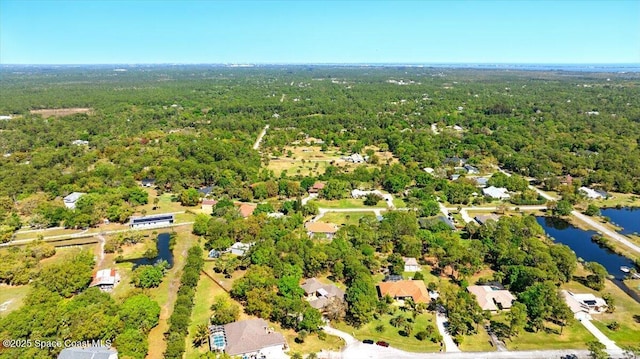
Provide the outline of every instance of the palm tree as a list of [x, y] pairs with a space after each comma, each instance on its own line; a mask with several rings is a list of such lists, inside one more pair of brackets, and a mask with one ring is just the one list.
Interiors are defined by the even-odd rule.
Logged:
[[208, 342], [209, 336], [209, 330], [206, 324], [199, 324], [196, 328], [196, 330], [194, 334], [193, 343], [195, 347], [199, 347]]

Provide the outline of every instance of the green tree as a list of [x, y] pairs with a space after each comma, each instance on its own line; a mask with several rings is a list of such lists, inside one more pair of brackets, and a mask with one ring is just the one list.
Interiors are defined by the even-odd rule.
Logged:
[[141, 288], [147, 288], [158, 287], [160, 284], [164, 275], [164, 271], [163, 268], [157, 265], [141, 265], [135, 269], [132, 273], [132, 282], [136, 287]]
[[587, 347], [590, 353], [590, 357], [593, 359], [608, 359], [609, 357], [608, 353], [605, 350], [605, 345], [596, 340], [592, 340], [594, 341], [587, 342]]
[[573, 206], [572, 205], [569, 201], [565, 200], [560, 200], [559, 202], [558, 200], [554, 213], [554, 215], [561, 216], [566, 216], [570, 215], [573, 210]]
[[179, 200], [183, 206], [195, 206], [199, 203], [200, 199], [200, 195], [198, 191], [197, 190], [193, 188], [188, 188], [190, 189], [184, 190], [180, 193]]
[[527, 307], [522, 303], [516, 301], [513, 304], [509, 312], [506, 314], [511, 334], [517, 336], [524, 328], [527, 322]]
[[117, 346], [119, 355], [128, 358], [143, 359], [147, 355], [148, 345], [147, 336], [142, 334], [139, 330], [129, 328], [117, 336], [114, 344]]
[[120, 320], [124, 323], [125, 328], [138, 329], [145, 333], [158, 324], [160, 309], [161, 309], [157, 302], [152, 300], [146, 294], [138, 294], [126, 299], [120, 308], [118, 313]]

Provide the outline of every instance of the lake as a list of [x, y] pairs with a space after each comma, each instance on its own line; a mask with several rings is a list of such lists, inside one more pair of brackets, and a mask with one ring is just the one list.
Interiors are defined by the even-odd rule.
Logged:
[[634, 207], [626, 207], [622, 208], [605, 208], [600, 210], [602, 215], [610, 218], [611, 222], [623, 228], [619, 233], [626, 234], [640, 233], [640, 208]]
[[128, 260], [128, 262], [134, 263], [133, 269], [141, 265], [151, 265], [155, 264], [158, 260], [166, 260], [169, 264], [170, 269], [173, 265], [173, 254], [169, 247], [170, 243], [170, 233], [160, 233], [157, 238], [156, 243], [158, 254], [155, 258], [141, 258]]
[[592, 231], [584, 231], [572, 225], [563, 219], [551, 217], [544, 217], [540, 216], [535, 218], [549, 236], [553, 237], [555, 242], [564, 244], [568, 246], [575, 252], [577, 256], [587, 262], [595, 262], [599, 263], [605, 267], [609, 273], [617, 279], [623, 279], [626, 274], [619, 270], [621, 266], [634, 267], [634, 263], [629, 259], [623, 256], [617, 254], [605, 248], [601, 248], [595, 243], [591, 241], [591, 237], [598, 232]]

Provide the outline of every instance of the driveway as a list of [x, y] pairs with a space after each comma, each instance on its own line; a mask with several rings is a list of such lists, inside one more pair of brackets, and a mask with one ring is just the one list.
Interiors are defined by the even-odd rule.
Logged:
[[448, 319], [444, 313], [438, 312], [436, 315], [436, 324], [439, 331], [442, 336], [445, 347], [445, 351], [448, 353], [454, 352], [460, 352], [460, 350], [448, 332], [446, 328], [448, 323]]

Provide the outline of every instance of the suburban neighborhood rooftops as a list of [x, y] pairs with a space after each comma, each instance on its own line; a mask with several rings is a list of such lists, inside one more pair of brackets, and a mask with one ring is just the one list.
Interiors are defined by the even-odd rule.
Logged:
[[67, 348], [64, 348], [60, 353], [57, 358], [60, 359], [114, 359], [118, 358], [117, 351], [113, 349], [105, 347], [71, 347]]
[[511, 308], [512, 302], [516, 299], [509, 291], [496, 286], [482, 285], [483, 286], [476, 285], [468, 286], [467, 289], [470, 293], [475, 295], [478, 303], [482, 310], [496, 311], [498, 310]]
[[409, 266], [407, 265], [413, 266], [417, 266], [419, 265], [417, 259], [412, 257], [403, 257], [403, 259], [405, 266]]
[[323, 222], [306, 222], [305, 226], [308, 232], [315, 233], [323, 233], [334, 234], [338, 231], [338, 227], [335, 224]]
[[279, 345], [284, 345], [286, 342], [284, 336], [280, 333], [273, 331], [268, 327], [268, 323], [262, 319], [250, 319], [226, 324], [224, 327], [226, 342], [225, 352], [232, 356], [256, 352], [264, 348]]
[[201, 204], [204, 205], [209, 205], [213, 206], [217, 204], [218, 201], [217, 200], [209, 199], [204, 199]]
[[402, 299], [410, 297], [417, 303], [425, 303], [430, 301], [429, 295], [423, 280], [401, 280], [399, 281], [392, 281], [382, 282], [378, 284], [379, 293], [381, 297], [387, 295], [391, 296], [393, 298]]

